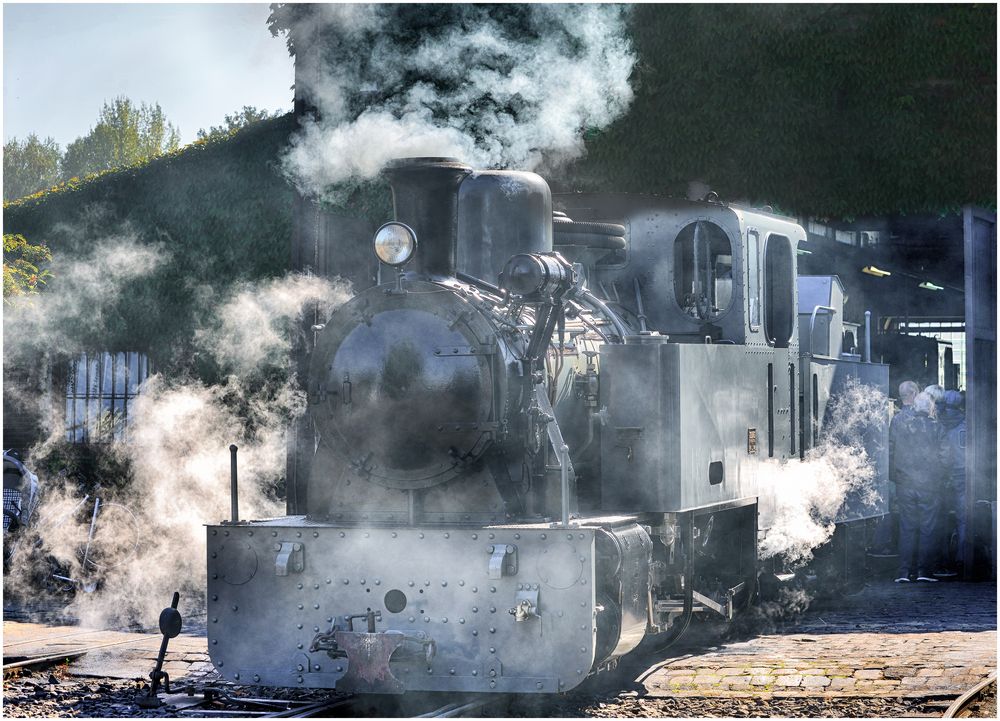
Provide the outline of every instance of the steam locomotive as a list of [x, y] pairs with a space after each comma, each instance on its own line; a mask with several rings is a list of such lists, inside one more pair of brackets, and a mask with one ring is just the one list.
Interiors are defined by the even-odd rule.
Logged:
[[[596, 194], [553, 196], [543, 178], [528, 172], [474, 170], [451, 158], [397, 160], [384, 171], [392, 187], [395, 219], [378, 228], [373, 243], [382, 278], [316, 324], [308, 369], [308, 421], [316, 439], [310, 448], [303, 515], [208, 526], [208, 631], [210, 656], [223, 677], [242, 683], [376, 693], [423, 691], [549, 693], [569, 690], [648, 640], [676, 638], [697, 614], [730, 619], [755, 597], [763, 571], [758, 561], [759, 509], [758, 467], [766, 460], [794, 463], [818, 441], [828, 400], [851, 377], [885, 389], [888, 368], [843, 351], [843, 289], [835, 277], [796, 278], [796, 245], [805, 235], [800, 225], [765, 210], [651, 196]], [[885, 512], [878, 503], [841, 519], [845, 529]], [[884, 485], [885, 450], [871, 451]]]

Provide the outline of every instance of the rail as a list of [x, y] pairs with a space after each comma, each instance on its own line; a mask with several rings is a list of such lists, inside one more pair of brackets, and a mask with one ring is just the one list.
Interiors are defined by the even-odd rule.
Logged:
[[[106, 643], [62, 653], [27, 658], [19, 661], [3, 665], [3, 673], [5, 677], [18, 669], [49, 665], [75, 659], [85, 655], [91, 651], [112, 646], [122, 645], [131, 643], [140, 646], [146, 641], [137, 641], [132, 638]], [[151, 640], [158, 643], [161, 639], [151, 636]]]
[[943, 718], [955, 718], [962, 717], [964, 711], [975, 702], [984, 690], [991, 684], [996, 684], [997, 672], [995, 671], [985, 679], [955, 700], [945, 713]]

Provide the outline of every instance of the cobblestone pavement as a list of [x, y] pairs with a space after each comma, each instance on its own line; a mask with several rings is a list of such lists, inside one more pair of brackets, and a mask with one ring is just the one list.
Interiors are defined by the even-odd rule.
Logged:
[[[99, 677], [107, 679], [133, 679], [148, 676], [154, 665], [162, 638], [159, 634], [145, 634], [84, 628], [80, 626], [56, 626], [27, 622], [3, 621], [3, 653], [5, 665], [19, 659], [47, 656], [70, 655], [86, 649], [87, 654], [74, 659], [67, 667], [67, 674], [78, 677]], [[173, 680], [188, 676], [194, 677], [215, 672], [207, 653], [205, 636], [183, 633], [170, 641], [163, 669]]]
[[935, 584], [897, 584], [881, 582], [870, 586], [855, 597], [809, 610], [795, 623], [770, 623], [764, 611], [758, 611], [758, 620], [769, 631], [745, 640], [732, 640], [695, 653], [666, 661], [637, 678], [639, 696], [854, 696], [909, 696], [958, 695], [983, 679], [997, 667], [996, 584], [939, 583]]
[[[635, 672], [605, 679], [603, 687], [584, 688], [564, 696], [524, 699], [495, 713], [502, 716], [641, 717], [735, 716], [836, 717], [940, 716], [947, 704], [997, 668], [996, 584], [951, 583], [898, 585], [880, 581], [856, 596], [811, 607], [790, 619], [765, 603], [732, 627], [707, 626], [672, 657], [655, 663], [646, 656], [629, 664]], [[143, 678], [148, 678], [160, 636], [89, 631], [83, 628], [4, 622], [4, 659], [47, 651], [62, 653], [102, 643], [115, 643], [50, 670], [30, 671], [4, 682], [4, 713], [8, 716], [140, 716], [131, 701]], [[184, 634], [171, 642], [166, 668], [174, 681], [208, 681], [216, 676], [207, 660], [204, 636]], [[172, 715], [163, 709], [140, 715]], [[117, 643], [134, 635], [135, 643]], [[383, 712], [374, 715], [408, 715]]]

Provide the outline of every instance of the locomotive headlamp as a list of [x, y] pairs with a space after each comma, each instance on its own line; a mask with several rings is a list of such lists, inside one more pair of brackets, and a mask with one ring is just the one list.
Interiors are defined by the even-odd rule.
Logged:
[[393, 221], [384, 224], [376, 231], [373, 242], [375, 255], [384, 264], [397, 267], [406, 264], [412, 257], [418, 244], [415, 232], [405, 224]]

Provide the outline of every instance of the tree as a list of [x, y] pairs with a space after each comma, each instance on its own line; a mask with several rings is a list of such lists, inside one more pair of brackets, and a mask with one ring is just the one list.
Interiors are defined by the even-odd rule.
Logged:
[[271, 114], [266, 110], [258, 109], [253, 106], [244, 106], [241, 110], [225, 116], [223, 125], [217, 126], [211, 126], [209, 130], [201, 129], [196, 133], [199, 140], [213, 140], [226, 137], [236, 131], [258, 122], [280, 116], [279, 112]]
[[97, 124], [87, 135], [68, 144], [63, 162], [63, 177], [68, 179], [132, 164], [177, 149], [180, 142], [180, 134], [178, 128], [169, 122], [158, 103], [136, 105], [127, 97], [117, 97], [110, 103], [104, 102]]
[[59, 171], [61, 152], [59, 145], [50, 137], [42, 141], [33, 132], [23, 142], [15, 138], [4, 144], [3, 155], [3, 196], [5, 200], [13, 200], [51, 186], [59, 182]]
[[44, 244], [32, 245], [20, 234], [4, 234], [3, 239], [3, 296], [5, 304], [14, 297], [37, 292], [38, 286], [43, 285], [50, 276], [50, 272], [42, 266], [52, 259], [50, 250]]

